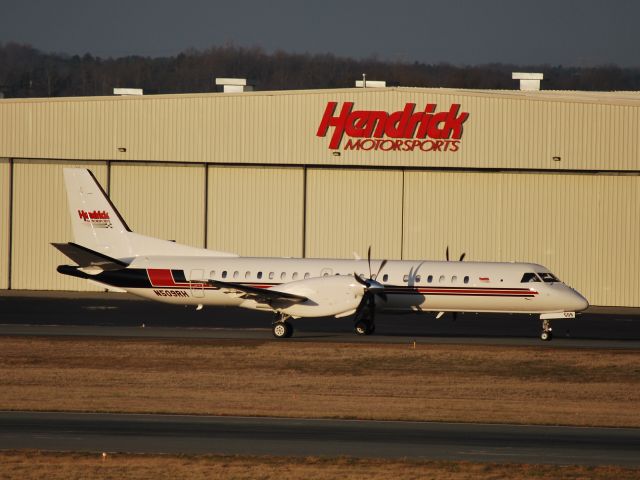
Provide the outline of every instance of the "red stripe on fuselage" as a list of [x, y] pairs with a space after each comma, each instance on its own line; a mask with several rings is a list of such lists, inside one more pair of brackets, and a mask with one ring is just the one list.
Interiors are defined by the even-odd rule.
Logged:
[[152, 286], [157, 287], [173, 287], [177, 286], [174, 280], [170, 269], [147, 269], [147, 274]]

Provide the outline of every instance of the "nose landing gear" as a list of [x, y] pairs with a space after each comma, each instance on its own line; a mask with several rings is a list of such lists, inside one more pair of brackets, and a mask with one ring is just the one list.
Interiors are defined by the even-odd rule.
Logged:
[[540, 335], [540, 339], [543, 341], [549, 341], [553, 339], [552, 329], [551, 325], [550, 320], [546, 319], [542, 319], [542, 331]]
[[576, 319], [576, 312], [557, 312], [555, 313], [544, 313], [540, 315], [540, 319], [542, 322], [542, 331], [540, 335], [540, 339], [544, 341], [549, 341], [553, 338], [551, 323], [550, 321], [553, 319]]

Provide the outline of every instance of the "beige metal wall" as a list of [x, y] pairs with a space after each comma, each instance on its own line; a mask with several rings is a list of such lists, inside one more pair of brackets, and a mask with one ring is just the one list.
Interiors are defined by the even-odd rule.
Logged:
[[204, 247], [205, 217], [205, 165], [152, 164], [139, 162], [111, 164], [110, 197], [131, 229], [140, 234], [171, 240], [198, 247]]
[[445, 246], [450, 245], [453, 258], [465, 251], [469, 260], [531, 261], [545, 265], [585, 295], [592, 304], [640, 306], [640, 282], [637, 272], [640, 265], [640, 253], [636, 242], [640, 235], [640, 176], [630, 176], [432, 172], [407, 172], [405, 189], [404, 258], [444, 258]]
[[6, 289], [9, 285], [9, 242], [10, 220], [10, 165], [8, 159], [0, 158], [0, 289]]
[[399, 259], [401, 255], [402, 211], [402, 188], [403, 180], [401, 171], [309, 169], [307, 185], [306, 257], [353, 258], [354, 251], [366, 259], [368, 246], [373, 246], [372, 254], [377, 258]]
[[[507, 168], [602, 170], [640, 170], [640, 98], [628, 95], [530, 92], [408, 88], [346, 89], [288, 92], [261, 92], [237, 94], [159, 95], [141, 97], [111, 97], [19, 100], [11, 99], [0, 100], [0, 124], [13, 126], [0, 131], [0, 157], [224, 163], [342, 165], [418, 167]], [[330, 139], [315, 136], [326, 106], [330, 102], [355, 102], [355, 110], [383, 110], [389, 112], [401, 110], [406, 103], [415, 103], [417, 111], [429, 103], [437, 103], [438, 111], [447, 110], [452, 103], [460, 103], [462, 111], [469, 112], [459, 152], [423, 152], [343, 151], [336, 157], [328, 147]]]
[[302, 243], [304, 196], [304, 173], [302, 168], [209, 167], [208, 180], [208, 213], [207, 218], [208, 238], [208, 248], [236, 253], [247, 256], [302, 256]]
[[14, 167], [12, 230], [13, 234], [12, 253], [11, 288], [16, 289], [73, 290], [97, 290], [84, 281], [56, 273], [56, 267], [61, 264], [73, 264], [73, 262], [52, 247], [49, 242], [67, 242], [73, 239], [62, 170], [66, 166], [83, 166], [91, 169], [99, 181], [106, 185], [107, 172], [106, 163], [67, 163], [30, 160], [19, 161], [15, 160]]

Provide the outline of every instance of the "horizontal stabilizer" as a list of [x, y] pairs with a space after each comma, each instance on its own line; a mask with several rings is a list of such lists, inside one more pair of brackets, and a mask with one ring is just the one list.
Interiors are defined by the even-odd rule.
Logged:
[[289, 293], [277, 291], [272, 289], [266, 289], [249, 286], [237, 283], [217, 281], [218, 280], [207, 280], [208, 284], [222, 289], [226, 289], [234, 292], [241, 293], [244, 298], [256, 300], [261, 303], [269, 303], [276, 301], [283, 301], [289, 303], [303, 303], [309, 299], [306, 297]]
[[79, 267], [97, 267], [105, 271], [120, 270], [126, 268], [128, 264], [120, 260], [112, 258], [77, 244], [71, 242], [67, 243], [52, 243], [52, 245], [65, 255], [78, 264]]

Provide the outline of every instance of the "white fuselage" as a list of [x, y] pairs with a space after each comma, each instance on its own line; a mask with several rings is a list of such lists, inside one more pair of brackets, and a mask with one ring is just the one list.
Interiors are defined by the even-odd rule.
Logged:
[[[386, 287], [387, 301], [376, 299], [377, 309], [388, 311], [518, 312], [531, 313], [578, 311], [585, 309], [589, 304], [580, 294], [560, 281], [547, 282], [539, 281], [522, 283], [524, 273], [550, 273], [541, 265], [526, 263], [404, 261], [388, 261], [376, 280]], [[266, 258], [258, 257], [182, 257], [144, 256], [135, 258], [128, 268], [145, 270], [150, 284], [142, 288], [122, 287], [127, 291], [138, 296], [175, 304], [193, 304], [241, 307], [260, 310], [273, 310], [270, 306], [207, 284], [208, 279], [309, 295], [309, 279], [343, 275], [347, 284], [351, 278], [355, 289], [354, 272], [366, 278], [370, 275], [367, 260]], [[334, 314], [317, 303], [313, 305], [298, 305], [290, 311], [293, 317], [313, 317]], [[323, 292], [326, 298], [344, 294], [345, 286], [341, 285], [334, 291]], [[373, 272], [377, 272], [381, 261], [373, 260], [370, 265]]]

